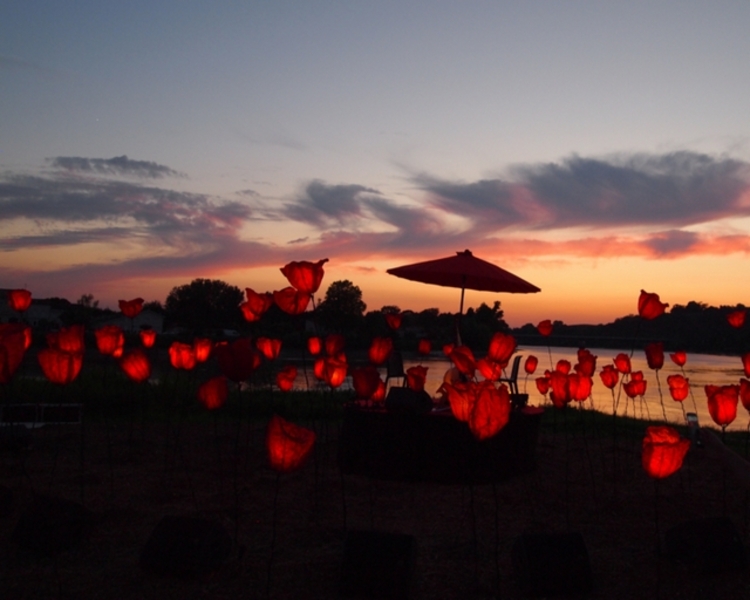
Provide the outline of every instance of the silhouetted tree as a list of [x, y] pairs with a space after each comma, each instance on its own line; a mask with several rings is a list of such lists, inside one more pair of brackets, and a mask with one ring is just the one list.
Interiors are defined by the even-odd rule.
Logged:
[[331, 283], [326, 292], [325, 298], [317, 308], [317, 315], [322, 325], [331, 330], [343, 331], [347, 329], [356, 328], [361, 322], [366, 306], [362, 299], [361, 289], [348, 280], [339, 280]]
[[173, 288], [167, 297], [165, 304], [165, 317], [169, 322], [198, 332], [212, 329], [235, 328], [241, 321], [242, 316], [239, 307], [244, 298], [243, 292], [237, 287], [220, 280], [195, 279], [191, 283]]

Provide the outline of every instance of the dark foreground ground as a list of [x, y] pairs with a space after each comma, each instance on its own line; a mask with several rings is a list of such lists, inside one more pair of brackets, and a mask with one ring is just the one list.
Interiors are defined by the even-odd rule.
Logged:
[[[411, 597], [416, 599], [522, 597], [510, 558], [514, 540], [526, 533], [579, 532], [585, 542], [592, 573], [592, 598], [741, 598], [750, 594], [748, 570], [703, 572], [700, 565], [679, 564], [658, 553], [657, 540], [670, 528], [686, 520], [725, 515], [736, 525], [744, 543], [748, 534], [748, 499], [705, 450], [692, 450], [682, 471], [656, 486], [641, 470], [639, 438], [621, 436], [615, 449], [610, 432], [564, 434], [560, 424], [542, 429], [538, 444], [538, 467], [535, 472], [495, 485], [466, 486], [378, 481], [340, 473], [336, 465], [338, 424], [315, 424], [320, 436], [315, 455], [299, 472], [278, 476], [267, 465], [263, 448], [264, 424], [244, 425], [237, 436], [237, 426], [229, 421], [199, 425], [87, 424], [83, 426], [46, 426], [33, 432], [33, 446], [26, 452], [3, 451], [0, 464], [0, 485], [13, 496], [0, 519], [0, 594], [1, 598], [134, 599], [338, 598], [346, 531], [371, 530], [412, 535], [416, 543]], [[234, 541], [228, 561], [209, 575], [191, 579], [159, 576], [146, 572], [139, 563], [140, 553], [158, 522], [166, 515], [200, 516], [222, 525]], [[92, 515], [83, 542], [52, 557], [34, 557], [12, 537], [22, 514], [40, 492], [81, 503]], [[238, 439], [240, 452], [236, 461], [234, 449]]]

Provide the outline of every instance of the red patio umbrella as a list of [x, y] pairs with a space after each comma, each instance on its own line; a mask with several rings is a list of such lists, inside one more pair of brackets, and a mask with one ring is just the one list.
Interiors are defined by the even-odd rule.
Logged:
[[406, 279], [419, 282], [461, 289], [461, 298], [459, 315], [463, 314], [464, 293], [466, 288], [481, 291], [516, 293], [532, 293], [541, 292], [540, 288], [493, 264], [474, 256], [469, 249], [452, 256], [398, 267], [386, 270], [389, 274]]
[[460, 313], [463, 312], [464, 292], [466, 288], [481, 291], [517, 293], [532, 293], [541, 292], [540, 288], [493, 264], [474, 256], [469, 249], [449, 257], [402, 266], [386, 270], [389, 274], [409, 280], [448, 287], [461, 288], [461, 298]]

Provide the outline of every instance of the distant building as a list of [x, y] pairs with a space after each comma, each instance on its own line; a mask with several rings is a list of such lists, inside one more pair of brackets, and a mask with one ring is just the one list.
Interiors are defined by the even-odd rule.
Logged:
[[138, 331], [144, 328], [151, 328], [158, 334], [162, 334], [164, 329], [164, 316], [156, 312], [147, 309], [143, 309], [133, 320], [119, 313], [109, 315], [105, 315], [96, 319], [93, 325], [94, 329], [107, 325], [116, 325], [125, 331]]
[[65, 308], [60, 306], [60, 301], [38, 300], [32, 298], [31, 306], [24, 312], [20, 315], [9, 306], [8, 301], [8, 295], [9, 289], [0, 289], [0, 323], [15, 322], [20, 320], [27, 323], [33, 327], [37, 327], [44, 324], [49, 324], [53, 326], [61, 326], [60, 315], [64, 312]]

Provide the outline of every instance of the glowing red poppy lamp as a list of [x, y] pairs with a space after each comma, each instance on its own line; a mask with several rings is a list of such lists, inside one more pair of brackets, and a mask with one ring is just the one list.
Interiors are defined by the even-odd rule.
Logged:
[[275, 470], [281, 473], [291, 472], [301, 467], [313, 449], [316, 437], [315, 433], [308, 429], [287, 421], [278, 415], [274, 415], [268, 424], [266, 436], [266, 445], [270, 466]]
[[656, 479], [663, 479], [677, 472], [682, 466], [684, 458], [690, 447], [690, 441], [681, 437], [675, 428], [668, 426], [649, 426], [642, 442], [642, 465], [649, 477]]
[[661, 302], [658, 294], [654, 293], [649, 293], [643, 290], [642, 289], [638, 301], [638, 310], [639, 316], [647, 320], [652, 320], [662, 315], [669, 304]]
[[428, 367], [420, 365], [410, 367], [406, 371], [406, 376], [407, 386], [411, 389], [417, 392], [421, 392], [424, 391]]
[[517, 346], [516, 339], [511, 335], [500, 332], [496, 332], [492, 337], [490, 341], [487, 355], [491, 359], [501, 364], [505, 365], [509, 362], [510, 358], [515, 351]]
[[524, 363], [524, 368], [525, 372], [529, 375], [534, 374], [537, 368], [538, 364], [538, 358], [533, 355], [528, 355]]
[[397, 330], [401, 327], [402, 323], [403, 315], [400, 313], [389, 313], [384, 315], [388, 326], [391, 330]]
[[131, 319], [135, 318], [142, 311], [143, 307], [144, 300], [141, 298], [136, 298], [128, 301], [124, 300], [119, 300], [119, 307], [123, 315]]
[[381, 365], [386, 362], [392, 351], [393, 347], [393, 342], [391, 338], [387, 337], [375, 337], [372, 341], [368, 352], [368, 356], [371, 363], [375, 365]]
[[362, 400], [371, 400], [378, 390], [381, 382], [380, 374], [374, 366], [369, 365], [364, 367], [355, 368], [351, 370], [352, 380], [352, 385], [355, 391], [356, 398]]
[[730, 325], [735, 328], [740, 328], [744, 325], [746, 316], [746, 311], [743, 309], [737, 309], [727, 314], [727, 320]]
[[678, 366], [682, 367], [686, 364], [687, 358], [687, 353], [684, 351], [677, 351], [673, 353], [670, 353], [670, 357], [673, 362]]
[[298, 315], [302, 313], [306, 310], [311, 298], [311, 294], [300, 291], [290, 286], [278, 291], [273, 291], [273, 299], [277, 306], [283, 311], [291, 315]]
[[79, 324], [61, 328], [58, 332], [52, 332], [47, 335], [47, 342], [49, 347], [72, 353], [83, 353], [85, 349], [84, 335], [85, 331], [84, 326]]
[[715, 423], [724, 429], [735, 420], [739, 398], [739, 385], [725, 385], [721, 386], [711, 385], [706, 385], [705, 390], [708, 400], [708, 407], [709, 413]]
[[476, 385], [475, 400], [472, 407], [469, 422], [469, 428], [476, 439], [481, 440], [489, 439], [498, 433], [509, 421], [511, 406], [510, 396], [507, 387], [503, 384], [496, 388], [492, 382], [484, 381]]
[[147, 355], [142, 349], [134, 349], [124, 354], [119, 361], [120, 367], [131, 380], [139, 383], [148, 380], [151, 374], [151, 365]]
[[311, 295], [317, 292], [324, 276], [324, 270], [323, 265], [329, 260], [326, 258], [314, 263], [307, 261], [294, 261], [289, 263], [280, 269], [293, 287], [303, 293]]
[[268, 360], [274, 360], [278, 358], [282, 346], [282, 342], [280, 339], [276, 339], [263, 337], [259, 337], [256, 341], [256, 347], [263, 355]]
[[222, 407], [226, 402], [228, 395], [228, 387], [226, 377], [220, 375], [210, 379], [202, 384], [199, 388], [197, 394], [199, 400], [207, 410], [215, 410]]
[[425, 338], [419, 340], [417, 350], [418, 354], [425, 356], [429, 355], [431, 353], [432, 347], [431, 343], [429, 339], [423, 339]]
[[332, 388], [337, 388], [341, 386], [345, 380], [348, 370], [348, 364], [338, 358], [329, 356], [324, 359], [323, 380]]
[[236, 383], [249, 379], [253, 372], [261, 363], [262, 359], [259, 353], [256, 351], [250, 338], [239, 338], [230, 344], [225, 342], [216, 345], [214, 351], [217, 357], [220, 371], [229, 379]]
[[250, 288], [246, 288], [246, 301], [240, 304], [241, 311], [245, 320], [249, 322], [257, 322], [262, 316], [270, 307], [274, 301], [273, 295], [267, 293], [259, 294]]
[[0, 383], [8, 383], [22, 362], [26, 349], [25, 338], [25, 330], [29, 328], [24, 325], [13, 323], [0, 324]]
[[118, 358], [122, 356], [125, 343], [125, 338], [124, 333], [120, 327], [116, 325], [106, 325], [94, 331], [98, 350], [103, 355]]
[[552, 334], [553, 326], [551, 320], [547, 319], [538, 323], [537, 330], [542, 336], [547, 337]]
[[672, 374], [667, 377], [667, 383], [669, 388], [670, 394], [674, 401], [681, 402], [685, 400], [689, 394], [690, 388], [689, 379], [680, 374]]
[[322, 342], [319, 336], [314, 336], [307, 339], [307, 344], [308, 352], [313, 356], [317, 356], [322, 350]]
[[646, 345], [645, 348], [645, 352], [649, 368], [653, 370], [658, 370], [662, 368], [664, 363], [664, 357], [663, 342], [654, 342]]
[[276, 375], [276, 383], [280, 390], [287, 392], [292, 390], [297, 376], [297, 367], [293, 365], [285, 365]]
[[614, 365], [604, 365], [600, 373], [600, 377], [602, 382], [604, 386], [612, 390], [617, 384], [619, 379], [619, 372]]
[[8, 291], [8, 303], [11, 309], [17, 312], [22, 313], [26, 311], [30, 306], [32, 298], [30, 291], [25, 289], [16, 289]]
[[140, 339], [142, 344], [144, 348], [152, 348], [155, 343], [157, 334], [155, 330], [151, 329], [141, 329], [139, 333]]
[[747, 352], [742, 355], [741, 359], [743, 366], [744, 375], [747, 377], [750, 377], [750, 352]]
[[200, 363], [204, 363], [210, 358], [214, 345], [212, 339], [199, 337], [194, 339], [193, 344], [193, 350], [196, 362]]
[[622, 374], [627, 374], [631, 373], [632, 368], [630, 358], [627, 354], [623, 353], [619, 353], [613, 360], [614, 364], [618, 371]]
[[196, 365], [196, 357], [194, 349], [192, 345], [175, 341], [170, 345], [169, 352], [170, 362], [173, 367], [177, 369], [192, 370]]
[[77, 378], [82, 366], [83, 352], [78, 352], [74, 353], [55, 348], [48, 348], [39, 351], [37, 356], [40, 365], [44, 374], [51, 382], [63, 385], [67, 385]]

